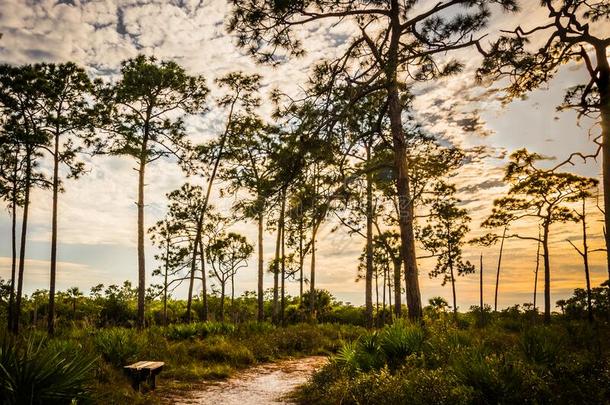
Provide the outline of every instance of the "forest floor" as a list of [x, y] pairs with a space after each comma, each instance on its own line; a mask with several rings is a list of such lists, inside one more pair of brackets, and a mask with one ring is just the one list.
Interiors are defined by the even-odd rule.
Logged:
[[327, 362], [327, 357], [321, 356], [311, 356], [302, 358], [288, 359], [252, 367], [237, 373], [227, 380], [218, 382], [204, 382], [198, 387], [193, 387], [193, 390], [186, 393], [182, 392], [170, 392], [163, 398], [164, 402], [179, 405], [204, 404], [217, 405], [269, 404], [270, 403], [287, 404], [291, 402], [289, 397], [293, 390], [305, 382], [317, 370]]

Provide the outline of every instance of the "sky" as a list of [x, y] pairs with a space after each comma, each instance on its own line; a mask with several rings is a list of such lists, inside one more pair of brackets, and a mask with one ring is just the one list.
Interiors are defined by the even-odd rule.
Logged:
[[[192, 74], [203, 75], [214, 91], [214, 79], [234, 70], [262, 74], [264, 94], [276, 87], [289, 94], [298, 94], [314, 62], [340, 52], [353, 30], [348, 24], [311, 26], [301, 33], [307, 54], [275, 67], [257, 66], [249, 56], [235, 46], [236, 39], [225, 30], [230, 7], [224, 0], [140, 0], [136, 1], [106, 0], [81, 1], [75, 0], [0, 0], [0, 63], [18, 64], [74, 61], [85, 67], [93, 77], [113, 78], [121, 61], [141, 53], [180, 63]], [[466, 149], [484, 146], [490, 151], [487, 157], [464, 167], [453, 179], [472, 218], [471, 238], [484, 234], [479, 225], [491, 209], [492, 201], [507, 191], [502, 179], [507, 154], [521, 147], [563, 160], [573, 151], [589, 152], [596, 149], [589, 135], [594, 123], [578, 119], [574, 112], [556, 112], [566, 88], [584, 81], [586, 74], [578, 63], [564, 66], [548, 86], [533, 92], [525, 99], [503, 105], [475, 82], [473, 73], [481, 59], [473, 49], [456, 54], [467, 66], [460, 75], [414, 87], [416, 116], [428, 131]], [[81, 180], [67, 180], [59, 205], [58, 289], [77, 286], [86, 292], [95, 284], [119, 284], [126, 280], [136, 281], [137, 271], [136, 242], [136, 206], [137, 178], [133, 160], [127, 157], [83, 157], [89, 171]], [[332, 233], [335, 223], [324, 223], [318, 237], [317, 286], [329, 290], [340, 300], [358, 305], [364, 302], [364, 284], [356, 282], [357, 259], [364, 245], [360, 236], [350, 236], [344, 228]], [[51, 193], [37, 190], [33, 193], [24, 285], [26, 293], [48, 287]], [[535, 243], [512, 240], [506, 242], [500, 282], [499, 307], [532, 301], [536, 248]], [[579, 225], [554, 225], [551, 239], [552, 301], [568, 297], [574, 289], [585, 286], [581, 258], [565, 240], [580, 241]], [[180, 187], [187, 179], [174, 162], [157, 161], [148, 169], [146, 183], [146, 226], [150, 226], [163, 217], [167, 201], [165, 194]], [[488, 29], [491, 41], [500, 30], [534, 22], [545, 14], [535, 1], [527, 1], [519, 14], [494, 13]], [[483, 254], [485, 301], [492, 304], [499, 247], [483, 248], [467, 246], [464, 257], [478, 264], [479, 254]], [[226, 112], [213, 107], [206, 115], [189, 119], [187, 129], [194, 140], [210, 139], [219, 135]], [[10, 218], [7, 210], [0, 211], [0, 277], [7, 278], [10, 273]], [[435, 262], [422, 259], [419, 264], [423, 300], [440, 295], [450, 299], [450, 288], [427, 276]], [[463, 310], [478, 303], [478, 273], [457, 279], [458, 306]], [[256, 259], [237, 275], [237, 293], [256, 289]], [[591, 253], [591, 279], [595, 286], [607, 278], [604, 253]], [[593, 206], [589, 230], [593, 250], [602, 247], [601, 215]], [[596, 161], [567, 168], [582, 175], [598, 177], [600, 169]], [[256, 224], [239, 222], [233, 229], [247, 236], [251, 243], [256, 242]], [[147, 242], [147, 278], [155, 267], [155, 248]], [[230, 210], [232, 199], [220, 199], [216, 191], [213, 202], [221, 212]], [[273, 235], [265, 235], [265, 258], [273, 256]], [[514, 231], [538, 233], [535, 227], [521, 226]], [[289, 283], [289, 293], [298, 293], [298, 283]], [[272, 277], [266, 277], [265, 286], [272, 286]], [[177, 296], [184, 296], [185, 289], [178, 289]], [[433, 3], [425, 0], [418, 7]], [[463, 128], [475, 121], [474, 128]]]

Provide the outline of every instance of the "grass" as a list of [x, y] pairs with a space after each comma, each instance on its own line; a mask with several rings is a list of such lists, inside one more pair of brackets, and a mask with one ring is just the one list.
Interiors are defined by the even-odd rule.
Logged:
[[455, 324], [448, 319], [441, 319], [420, 325], [398, 322], [381, 330], [366, 333], [355, 341], [344, 344], [325, 366], [295, 394], [295, 399], [302, 404], [473, 404], [560, 403], [601, 404], [610, 403], [610, 330], [607, 325], [599, 324], [594, 327], [582, 321], [558, 321], [549, 326], [536, 326], [518, 320], [493, 323], [483, 328], [463, 323]]
[[[298, 324], [285, 327], [277, 327], [267, 323], [245, 323], [237, 326], [215, 322], [201, 323], [173, 325], [166, 327], [153, 327], [140, 331], [123, 327], [97, 328], [85, 325], [62, 329], [54, 339], [40, 339], [35, 331], [30, 338], [21, 338], [18, 346], [13, 344], [11, 351], [3, 350], [0, 354], [0, 366], [7, 368], [9, 375], [21, 376], [30, 371], [30, 364], [52, 376], [49, 380], [57, 387], [67, 387], [59, 402], [54, 402], [49, 394], [40, 393], [39, 397], [45, 399], [40, 403], [69, 403], [68, 396], [88, 403], [111, 404], [157, 404], [166, 392], [189, 389], [205, 380], [216, 380], [228, 378], [237, 370], [259, 363], [283, 358], [319, 354], [331, 354], [348, 341], [356, 339], [364, 330], [360, 327], [345, 325], [326, 325]], [[126, 365], [139, 360], [158, 360], [166, 363], [154, 393], [144, 388], [143, 393], [136, 393], [121, 368]], [[6, 390], [12, 390], [27, 396], [29, 392], [25, 384], [15, 388], [7, 385], [9, 380], [5, 374], [0, 380], [0, 395], [4, 399]], [[20, 379], [44, 392], [43, 378], [34, 375]], [[83, 370], [78, 379], [71, 374], [76, 366]], [[22, 397], [6, 404], [24, 403]], [[21, 356], [18, 360], [10, 361], [10, 356]], [[62, 365], [53, 369], [50, 364]]]
[[[62, 329], [54, 339], [46, 339], [36, 332], [18, 339], [3, 338], [0, 356], [0, 396], [6, 404], [23, 403], [23, 395], [34, 396], [38, 403], [69, 403], [73, 397], [81, 403], [117, 404], [156, 404], [169, 394], [195, 388], [203, 381], [225, 379], [238, 370], [260, 363], [291, 357], [311, 355], [330, 355], [331, 361], [295, 394], [295, 399], [306, 404], [352, 404], [363, 403], [386, 404], [492, 404], [515, 403], [571, 403], [594, 404], [610, 403], [610, 328], [602, 322], [592, 326], [585, 322], [557, 319], [550, 326], [534, 325], [523, 319], [496, 319], [483, 328], [465, 316], [456, 324], [450, 318], [441, 316], [417, 325], [401, 321], [374, 331], [343, 324], [299, 324], [282, 327], [254, 322], [235, 325], [216, 323], [198, 323], [149, 328], [142, 331], [119, 327], [100, 329], [84, 324]], [[155, 392], [135, 393], [122, 370], [123, 366], [137, 360], [158, 360], [166, 363]]]

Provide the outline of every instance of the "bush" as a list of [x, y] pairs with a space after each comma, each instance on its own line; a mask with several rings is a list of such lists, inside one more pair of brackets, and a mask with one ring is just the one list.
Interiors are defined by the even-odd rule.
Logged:
[[234, 325], [226, 323], [216, 322], [201, 322], [197, 323], [174, 324], [167, 327], [164, 333], [167, 338], [173, 340], [182, 340], [196, 338], [204, 338], [211, 335], [228, 335], [234, 333], [236, 329]]
[[138, 354], [146, 345], [146, 337], [136, 330], [123, 328], [117, 328], [100, 329], [93, 340], [95, 347], [105, 360], [117, 367], [125, 366], [128, 363], [135, 361]]
[[189, 355], [200, 360], [221, 363], [227, 363], [236, 366], [246, 366], [255, 362], [255, 358], [251, 351], [246, 347], [242, 345], [227, 341], [223, 336], [215, 336], [201, 342], [192, 343], [188, 351]]
[[408, 324], [399, 320], [392, 325], [385, 328], [382, 333], [380, 341], [380, 347], [384, 354], [387, 362], [390, 368], [395, 369], [404, 361], [406, 357], [414, 353], [418, 353], [422, 351], [424, 345], [425, 337], [423, 330], [419, 326]]
[[96, 361], [94, 357], [87, 355], [78, 347], [64, 342], [55, 342], [51, 344], [45, 340], [36, 339], [31, 337], [23, 341], [17, 341], [12, 338], [4, 337], [0, 346], [0, 396], [3, 404], [64, 404], [87, 397], [87, 386], [91, 381], [93, 367]]
[[[610, 358], [605, 346], [608, 331], [602, 323], [592, 327], [585, 324], [560, 322], [547, 326], [529, 326], [525, 315], [519, 316], [514, 309], [502, 314], [502, 322], [494, 322], [483, 328], [473, 324], [468, 330], [462, 330], [444, 318], [431, 321], [423, 327], [398, 322], [379, 331], [367, 332], [354, 342], [344, 343], [330, 363], [315, 374], [309, 383], [299, 390], [297, 397], [301, 403], [360, 404], [364, 403], [387, 404], [401, 403], [420, 404], [571, 403], [595, 404], [608, 403], [610, 396]], [[515, 325], [521, 325], [518, 332], [513, 331]]]
[[520, 346], [527, 360], [538, 364], [551, 365], [556, 362], [562, 349], [562, 345], [560, 340], [560, 336], [549, 328], [541, 326], [537, 326], [525, 329], [521, 335]]
[[380, 332], [375, 331], [363, 334], [355, 343], [346, 343], [339, 350], [334, 359], [341, 367], [353, 371], [367, 371], [373, 369], [380, 369], [387, 364], [391, 369], [395, 369], [404, 362], [405, 358], [414, 353], [419, 353], [423, 350], [425, 339], [424, 331], [419, 327], [399, 320], [392, 325], [386, 327]]

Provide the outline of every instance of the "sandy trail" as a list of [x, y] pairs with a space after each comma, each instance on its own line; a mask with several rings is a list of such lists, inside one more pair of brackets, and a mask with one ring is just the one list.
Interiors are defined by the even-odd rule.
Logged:
[[171, 403], [179, 405], [204, 404], [227, 405], [291, 404], [285, 397], [298, 386], [302, 384], [320, 367], [327, 361], [327, 357], [314, 356], [304, 358], [287, 360], [256, 366], [237, 373], [225, 381], [204, 384], [201, 388], [188, 392], [185, 396], [178, 398], [172, 395], [169, 399]]

